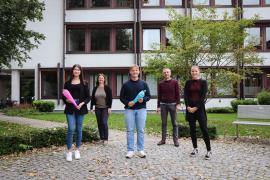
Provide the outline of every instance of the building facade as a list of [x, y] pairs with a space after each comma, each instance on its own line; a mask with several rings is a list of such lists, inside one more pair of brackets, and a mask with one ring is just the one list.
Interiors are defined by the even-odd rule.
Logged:
[[[171, 7], [177, 10], [177, 12], [184, 15], [188, 15], [196, 13], [196, 6], [201, 5], [208, 7], [215, 7], [219, 15], [225, 12], [232, 13], [235, 7], [239, 7], [243, 8], [243, 18], [250, 18], [257, 14], [260, 16], [254, 27], [247, 30], [250, 34], [258, 38], [258, 44], [256, 47], [260, 56], [264, 59], [264, 63], [261, 67], [263, 73], [254, 75], [245, 80], [245, 97], [255, 97], [256, 94], [263, 89], [269, 89], [270, 83], [270, 0], [140, 0], [46, 0], [45, 5], [44, 18], [42, 22], [28, 23], [28, 28], [42, 33], [46, 36], [46, 40], [42, 41], [38, 49], [33, 50], [30, 54], [31, 60], [23, 64], [23, 67], [19, 67], [14, 63], [11, 70], [3, 70], [0, 74], [0, 99], [9, 98], [19, 103], [26, 103], [31, 101], [31, 97], [37, 99], [52, 100], [56, 102], [56, 110], [64, 109], [61, 99], [61, 91], [63, 87], [63, 83], [68, 79], [70, 68], [75, 64], [80, 64], [84, 69], [84, 78], [88, 81], [91, 91], [95, 83], [96, 77], [98, 73], [104, 73], [107, 77], [107, 82], [112, 89], [114, 98], [113, 105], [113, 110], [122, 110], [123, 106], [120, 102], [119, 97], [121, 85], [128, 79], [128, 68], [133, 64], [137, 64], [143, 67], [144, 63], [144, 53], [152, 49], [152, 43], [166, 44], [168, 37], [165, 27], [169, 20], [168, 12], [167, 8]], [[156, 109], [157, 82], [151, 75], [143, 74], [142, 78], [148, 82], [153, 98], [148, 105], [148, 108], [152, 110]], [[235, 98], [232, 94], [228, 93], [223, 97], [213, 98], [207, 103], [207, 107], [220, 106], [229, 106], [230, 101]]]

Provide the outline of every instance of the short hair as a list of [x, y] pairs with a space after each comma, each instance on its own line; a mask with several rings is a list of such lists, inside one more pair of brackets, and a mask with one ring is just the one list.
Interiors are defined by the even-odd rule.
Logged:
[[197, 65], [192, 65], [191, 69], [193, 68], [197, 68], [200, 72], [200, 67]]
[[133, 68], [135, 68], [139, 69], [139, 66], [135, 64], [133, 64], [129, 69], [130, 72]]
[[169, 70], [171, 73], [171, 69], [166, 67], [165, 68], [164, 67], [162, 71], [167, 70]]

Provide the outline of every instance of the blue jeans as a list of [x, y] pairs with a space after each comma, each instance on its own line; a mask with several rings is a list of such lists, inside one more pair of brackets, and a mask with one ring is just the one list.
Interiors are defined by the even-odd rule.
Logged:
[[76, 146], [78, 149], [81, 145], [82, 135], [82, 128], [83, 120], [85, 115], [78, 115], [74, 113], [72, 114], [66, 114], [67, 121], [68, 125], [67, 137], [66, 142], [67, 140], [67, 148], [70, 149], [72, 148], [73, 137], [73, 133], [76, 126], [76, 133], [77, 137], [76, 142]]
[[127, 150], [130, 151], [134, 151], [134, 135], [135, 125], [137, 129], [137, 150], [139, 151], [143, 151], [144, 149], [144, 131], [147, 114], [146, 110], [144, 107], [143, 109], [133, 110], [129, 109], [125, 109], [125, 118], [127, 133]]

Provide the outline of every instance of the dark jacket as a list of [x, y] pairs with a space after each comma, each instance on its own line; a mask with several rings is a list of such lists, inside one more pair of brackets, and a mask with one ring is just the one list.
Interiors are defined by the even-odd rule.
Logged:
[[[75, 113], [79, 115], [87, 114], [88, 112], [87, 105], [90, 101], [90, 94], [88, 86], [88, 85], [85, 81], [84, 85], [82, 82], [79, 86], [80, 86], [79, 99], [78, 97], [79, 101], [77, 104], [81, 104], [79, 103], [83, 102], [85, 103], [81, 108], [80, 110], [76, 109], [73, 104], [69, 103], [66, 101], [66, 97], [62, 95], [62, 98], [65, 104], [66, 104], [64, 112], [66, 114], [71, 114]], [[72, 92], [72, 88], [71, 87], [72, 85], [70, 80], [64, 84], [64, 89], [70, 90], [69, 91], [74, 98], [74, 92]]]
[[[105, 84], [104, 88], [106, 96], [106, 106], [109, 108], [111, 108], [112, 104], [112, 91], [110, 87], [106, 85]], [[96, 87], [98, 86], [94, 87], [92, 91], [91, 104], [90, 109], [92, 110], [94, 105], [96, 105], [96, 103], [95, 94], [98, 87]]]
[[206, 115], [205, 105], [206, 99], [206, 97], [208, 89], [207, 81], [205, 80], [200, 79], [199, 81], [200, 83], [200, 99], [198, 101], [194, 102], [191, 100], [190, 88], [192, 81], [193, 80], [190, 80], [186, 81], [184, 89], [184, 99], [186, 107], [186, 115], [187, 119], [189, 114], [191, 114], [187, 111], [187, 107], [189, 106], [192, 107], [196, 107], [199, 109], [194, 113], [202, 113]]
[[[129, 108], [130, 109], [139, 109], [146, 108], [146, 102], [150, 100], [151, 97], [149, 88], [146, 82], [142, 80], [132, 81], [134, 80], [130, 80], [126, 82], [125, 82], [122, 87], [120, 93], [120, 101], [125, 105], [125, 109]], [[146, 90], [144, 98], [142, 103], [137, 102], [132, 108], [128, 107], [128, 103], [134, 99], [141, 90]]]

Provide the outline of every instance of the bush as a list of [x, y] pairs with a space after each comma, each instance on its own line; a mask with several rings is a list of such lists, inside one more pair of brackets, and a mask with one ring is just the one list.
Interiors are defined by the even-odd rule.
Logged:
[[18, 105], [11, 107], [3, 109], [3, 113], [5, 113], [5, 115], [12, 116], [22, 116], [32, 114], [38, 114], [39, 112], [30, 105], [21, 104], [19, 105]]
[[[56, 146], [61, 146], [66, 144], [66, 137], [67, 129], [65, 128], [56, 128], [52, 129], [34, 129], [30, 131], [25, 131], [24, 133], [20, 133], [12, 136], [0, 136], [0, 155], [4, 155], [13, 153], [24, 152], [28, 150], [32, 150], [34, 148], [38, 148]], [[96, 130], [88, 127], [84, 128], [83, 129], [83, 137], [82, 142], [91, 142], [98, 139], [98, 134]]]
[[231, 101], [231, 105], [235, 113], [236, 111], [237, 113], [237, 109], [238, 105], [257, 105], [258, 104], [256, 100], [251, 99], [247, 99], [245, 100], [235, 100]]
[[257, 94], [258, 104], [263, 105], [270, 105], [270, 92], [264, 91], [261, 92]]
[[33, 105], [38, 111], [43, 112], [51, 112], [53, 111], [55, 107], [54, 102], [50, 101], [35, 100], [34, 102], [33, 100]]
[[235, 111], [230, 107], [212, 107], [214, 108], [209, 108], [205, 111], [208, 113], [232, 113]]
[[[190, 137], [190, 130], [189, 126], [185, 125], [179, 125], [178, 130], [179, 130], [178, 137]], [[216, 128], [215, 126], [208, 126], [208, 131], [210, 139], [215, 139], [217, 137], [217, 133]], [[196, 133], [197, 137], [202, 138], [202, 133], [199, 127], [197, 125], [196, 129]]]

